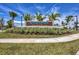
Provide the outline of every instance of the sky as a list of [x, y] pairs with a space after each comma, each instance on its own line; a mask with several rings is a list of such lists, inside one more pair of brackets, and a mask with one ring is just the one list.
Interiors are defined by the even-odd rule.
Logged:
[[79, 4], [77, 3], [0, 3], [0, 18], [4, 18], [4, 20], [5, 22], [9, 20], [11, 17], [9, 15], [9, 11], [13, 11], [17, 13], [18, 15], [15, 20], [16, 21], [20, 21], [21, 20], [21, 16], [24, 14], [27, 14], [28, 13], [32, 15], [35, 15], [36, 12], [39, 12], [43, 14], [43, 15], [47, 15], [53, 13], [53, 12], [56, 13], [60, 13], [61, 15], [61, 19], [64, 19], [66, 17], [64, 16], [71, 15], [79, 15]]

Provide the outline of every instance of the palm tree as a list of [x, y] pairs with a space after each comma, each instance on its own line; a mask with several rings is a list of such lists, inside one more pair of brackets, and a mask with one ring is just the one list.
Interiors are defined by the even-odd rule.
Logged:
[[58, 13], [53, 13], [50, 15], [48, 15], [49, 21], [53, 21], [52, 22], [55, 20], [57, 20], [57, 17], [60, 17], [60, 14]]
[[1, 29], [3, 29], [4, 23], [3, 22], [3, 18], [1, 18], [0, 21], [0, 25]]
[[[52, 14], [47, 17], [49, 17], [49, 21], [52, 21], [52, 26], [55, 19], [56, 21], [58, 16], [59, 18], [60, 16], [60, 14], [58, 13], [52, 13]], [[61, 32], [60, 33], [60, 29], [59, 27], [57, 32], [60, 34]]]
[[46, 18], [44, 16], [43, 17], [41, 13], [36, 13], [36, 14], [35, 18], [39, 21], [44, 21], [42, 20]]
[[24, 20], [26, 21], [26, 25], [28, 20], [29, 22], [32, 18], [30, 14], [26, 14], [25, 16], [24, 14]]
[[31, 19], [31, 15], [30, 14], [26, 14], [25, 16], [24, 14], [24, 20], [26, 21], [30, 21]]
[[13, 21], [12, 28], [14, 25], [14, 20], [16, 16], [17, 18], [17, 14], [14, 12], [13, 11], [9, 11], [10, 18], [11, 17], [13, 18], [11, 20]]

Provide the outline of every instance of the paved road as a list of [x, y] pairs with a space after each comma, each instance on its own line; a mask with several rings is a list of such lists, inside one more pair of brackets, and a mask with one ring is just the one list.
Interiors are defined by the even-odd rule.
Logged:
[[52, 38], [27, 38], [23, 39], [25, 38], [21, 39], [0, 39], [0, 43], [53, 43], [62, 42], [66, 42], [75, 40], [79, 39], [79, 34], [72, 34], [74, 35], [63, 36], [65, 37]]

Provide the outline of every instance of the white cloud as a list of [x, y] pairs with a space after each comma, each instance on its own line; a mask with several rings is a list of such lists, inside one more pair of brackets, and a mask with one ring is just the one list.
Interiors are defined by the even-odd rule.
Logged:
[[37, 11], [44, 12], [44, 11], [46, 7], [47, 6], [41, 5], [34, 4], [34, 6]]
[[[21, 21], [14, 21], [14, 23], [21, 23]], [[22, 21], [22, 23], [25, 23], [25, 21]]]
[[45, 6], [35, 6], [38, 10], [42, 10], [46, 8]]

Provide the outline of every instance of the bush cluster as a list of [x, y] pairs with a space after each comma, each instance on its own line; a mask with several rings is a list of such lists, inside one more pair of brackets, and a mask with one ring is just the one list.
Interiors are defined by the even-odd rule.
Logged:
[[45, 35], [43, 34], [48, 35], [59, 35], [72, 33], [74, 31], [70, 31], [66, 29], [62, 29], [52, 28], [14, 28], [12, 29], [6, 30], [6, 32], [11, 33], [24, 34], [29, 34], [33, 35], [31, 34], [40, 35]]

